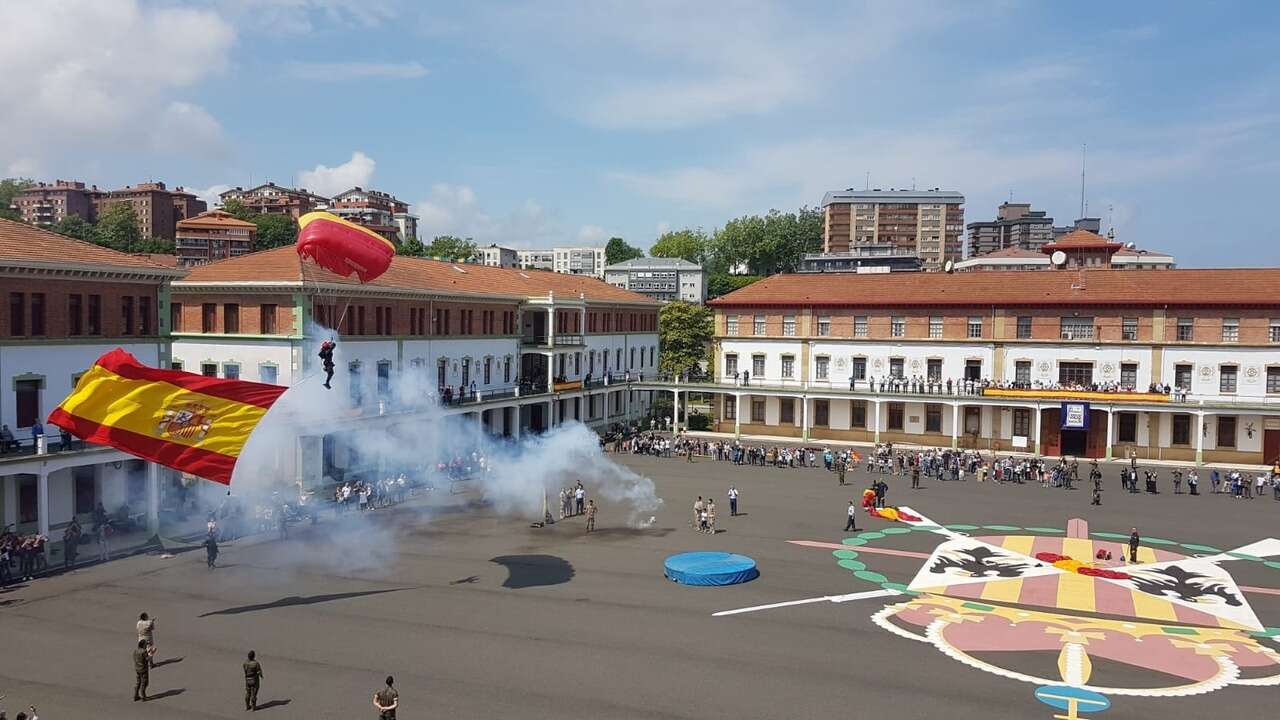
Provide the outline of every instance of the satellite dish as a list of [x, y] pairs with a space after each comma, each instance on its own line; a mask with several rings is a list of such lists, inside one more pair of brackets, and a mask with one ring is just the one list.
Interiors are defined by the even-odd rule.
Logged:
[[953, 272], [954, 266], [954, 262], [948, 258], [944, 265], [944, 272], [949, 273]]
[[1050, 258], [1052, 263], [1057, 266], [1065, 265], [1067, 257], [1063, 251], [1057, 250], [1052, 253]]

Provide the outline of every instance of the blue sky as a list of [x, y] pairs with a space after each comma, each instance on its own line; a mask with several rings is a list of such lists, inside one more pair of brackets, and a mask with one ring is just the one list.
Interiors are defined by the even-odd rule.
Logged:
[[819, 204], [825, 190], [862, 186], [868, 172], [874, 187], [943, 187], [966, 194], [966, 221], [989, 218], [1011, 193], [1066, 224], [1079, 213], [1080, 145], [1088, 143], [1088, 212], [1115, 226], [1118, 239], [1175, 253], [1183, 266], [1280, 264], [1280, 239], [1272, 195], [1280, 169], [1280, 61], [1273, 49], [1280, 4], [1268, 2], [715, 2], [639, 2], [430, 3], [395, 0], [209, 0], [184, 3], [125, 0], [9, 0], [0, 6], [0, 55], [7, 76], [6, 101], [0, 104], [0, 173], [118, 185], [153, 178], [207, 192], [269, 179], [332, 193], [356, 184], [387, 190], [414, 204], [426, 235], [449, 233], [523, 247], [596, 242], [616, 234], [646, 249], [663, 229], [698, 225], [709, 230], [738, 215]]

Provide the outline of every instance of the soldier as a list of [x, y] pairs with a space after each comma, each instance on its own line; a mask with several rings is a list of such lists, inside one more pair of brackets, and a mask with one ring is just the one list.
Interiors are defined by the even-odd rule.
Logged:
[[326, 375], [324, 385], [325, 389], [331, 389], [331, 382], [334, 372], [334, 367], [333, 355], [336, 345], [332, 338], [324, 341], [318, 354], [322, 361], [322, 366]]
[[257, 711], [257, 698], [261, 679], [264, 675], [261, 665], [256, 660], [256, 651], [250, 650], [242, 667], [245, 675], [245, 710]]
[[836, 465], [837, 473], [839, 485], [842, 486], [846, 485], [846, 478], [847, 466], [844, 459], [838, 459]]
[[214, 534], [209, 534], [204, 543], [207, 555], [207, 565], [210, 570], [216, 567], [216, 560], [219, 552], [217, 542]]
[[911, 473], [912, 489], [920, 489], [920, 465], [912, 463]]
[[394, 680], [392, 676], [387, 676], [386, 681], [386, 687], [376, 693], [373, 698], [373, 703], [375, 707], [379, 712], [379, 720], [395, 720], [399, 701], [398, 693], [393, 686]]
[[1129, 540], [1129, 560], [1132, 564], [1137, 562], [1137, 553], [1140, 543], [1140, 536], [1136, 528], [1131, 528], [1131, 534]]
[[590, 532], [594, 530], [595, 524], [595, 519], [597, 511], [597, 507], [593, 499], [588, 501], [586, 512], [586, 532]]
[[137, 635], [139, 641], [144, 643], [147, 653], [148, 660], [150, 665], [154, 666], [154, 658], [156, 651], [156, 647], [154, 635], [156, 620], [149, 617], [148, 613], [144, 612], [139, 615], [139, 620], [136, 624]]
[[136, 648], [133, 652], [133, 661], [136, 678], [135, 682], [134, 701], [145, 701], [149, 699], [146, 693], [149, 681], [150, 657], [148, 653], [146, 640], [139, 639]]

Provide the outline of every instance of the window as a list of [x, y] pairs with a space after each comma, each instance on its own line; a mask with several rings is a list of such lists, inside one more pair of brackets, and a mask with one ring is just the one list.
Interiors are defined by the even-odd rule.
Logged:
[[212, 303], [202, 304], [202, 333], [214, 333], [216, 330], [216, 305]]
[[[508, 384], [511, 380], [511, 358], [509, 357], [504, 358], [503, 367], [503, 382]], [[592, 357], [594, 357], [593, 353]]]
[[756, 423], [765, 423], [765, 400], [762, 398], [757, 398], [753, 397], [751, 401], [751, 422]]
[[903, 358], [890, 358], [889, 362], [890, 376], [896, 378], [904, 378], [904, 367], [905, 363]]
[[16, 407], [16, 426], [20, 428], [31, 427], [41, 418], [40, 405], [40, 391], [43, 383], [43, 379], [14, 379], [14, 384]]
[[787, 397], [779, 398], [780, 415], [779, 413], [780, 424], [795, 424], [795, 399]]
[[794, 315], [788, 315], [783, 317], [783, 336], [794, 336], [796, 333], [796, 319]]
[[1094, 338], [1094, 319], [1091, 317], [1062, 317], [1060, 320], [1060, 335], [1062, 339], [1071, 340], [1089, 340]]
[[101, 296], [96, 294], [90, 294], [88, 297], [88, 306], [87, 331], [89, 335], [94, 336], [101, 335], [102, 331], [101, 320]]
[[218, 367], [216, 363], [201, 363], [201, 374], [206, 377], [217, 377], [218, 373]]
[[1138, 319], [1135, 317], [1124, 317], [1122, 320], [1122, 340], [1131, 341], [1136, 341], [1138, 338]]
[[737, 398], [730, 396], [723, 396], [723, 410], [722, 417], [728, 420], [732, 420], [736, 419], [737, 405]]
[[1121, 363], [1120, 368], [1120, 384], [1122, 388], [1135, 388], [1138, 386], [1137, 377], [1137, 371], [1138, 367], [1136, 363]]
[[143, 296], [138, 298], [139, 306], [139, 312], [140, 334], [144, 336], [150, 336], [152, 333], [152, 315], [151, 298], [147, 296]]
[[925, 432], [930, 433], [942, 433], [942, 413], [941, 406], [936, 404], [927, 404], [925, 410]]
[[1031, 361], [1025, 360], [1015, 361], [1015, 373], [1014, 382], [1020, 385], [1029, 385], [1031, 382]]
[[263, 364], [259, 366], [259, 381], [268, 384], [277, 384], [278, 378], [278, 370], [277, 366], [269, 364]]
[[856, 316], [854, 319], [854, 337], [864, 338], [868, 336], [868, 321], [866, 316]]
[[926, 375], [928, 380], [936, 382], [941, 380], [942, 374], [943, 360], [936, 358], [927, 359], [926, 366]]
[[1122, 412], [1116, 414], [1117, 420], [1117, 441], [1124, 443], [1136, 443], [1137, 413]]
[[276, 322], [277, 316], [277, 305], [273, 304], [264, 304], [260, 306], [260, 333], [266, 335], [271, 335], [276, 334], [277, 330]]
[[814, 416], [813, 425], [816, 427], [825, 427], [829, 425], [829, 400], [819, 399], [814, 401]]
[[25, 306], [25, 297], [24, 293], [16, 292], [11, 292], [9, 297], [10, 301], [9, 305], [10, 313], [10, 335], [16, 337], [25, 335], [25, 319], [26, 315]]
[[755, 315], [753, 318], [753, 335], [766, 335], [766, 320], [764, 315]]
[[967, 338], [982, 338], [982, 318], [977, 316], [968, 317], [967, 330]]
[[1269, 394], [1280, 393], [1280, 367], [1276, 367], [1272, 366], [1267, 368], [1266, 383], [1266, 392]]
[[887, 429], [901, 431], [904, 427], [904, 403], [887, 403], [887, 408], [888, 412], [887, 419]]
[[1012, 413], [1012, 435], [1019, 437], [1029, 437], [1031, 433], [1031, 410], [1024, 408], [1015, 408]]
[[736, 376], [738, 373], [738, 354], [726, 354], [725, 359], [725, 374], [728, 376]]
[[179, 360], [172, 360], [170, 363], [170, 369], [180, 371], [184, 369], [184, 365], [183, 361]]
[[829, 380], [829, 367], [830, 361], [829, 357], [823, 356], [818, 356], [815, 361], [815, 374], [817, 380]]
[[1176, 414], [1172, 416], [1171, 444], [1176, 445], [1191, 445], [1191, 416], [1186, 414]]
[[134, 298], [130, 296], [121, 297], [121, 333], [124, 335], [132, 335], [134, 332]]
[[1017, 339], [1032, 339], [1032, 316], [1020, 316], [1017, 318], [1016, 333]]
[[730, 315], [726, 317], [726, 334], [730, 336], [737, 336], [739, 333], [738, 325], [739, 319], [737, 315]]
[[240, 307], [238, 303], [226, 303], [223, 307], [224, 323], [223, 328], [223, 332], [229, 334], [236, 334], [240, 332]]
[[1176, 339], [1179, 341], [1190, 341], [1194, 340], [1194, 322], [1192, 318], [1180, 318], [1177, 319], [1177, 326]]
[[934, 339], [941, 339], [944, 334], [944, 325], [942, 317], [930, 317], [929, 322], [929, 338]]
[[1234, 365], [1224, 365], [1220, 367], [1220, 393], [1235, 393], [1237, 389], [1237, 375], [1238, 367]]
[[[493, 361], [492, 357], [485, 357], [483, 364], [483, 383], [488, 386], [492, 381], [492, 365]], [[580, 371], [579, 364], [580, 352], [575, 355], [575, 371]]]
[[629, 362], [628, 369], [635, 367], [636, 363], [636, 349], [631, 347], [629, 354]]
[[1280, 320], [1272, 319], [1269, 325], [1269, 335], [1268, 333], [1269, 342], [1275, 343], [1280, 342]]
[[78, 336], [83, 334], [83, 318], [82, 295], [78, 294], [71, 294], [68, 298], [68, 303], [69, 335]]
[[851, 361], [851, 377], [855, 380], [866, 380], [867, 357], [853, 357]]
[[1059, 375], [1058, 382], [1063, 385], [1075, 385], [1086, 386], [1092, 384], [1092, 371], [1093, 367], [1092, 363], [1082, 362], [1059, 362]]
[[376, 366], [376, 371], [377, 393], [379, 398], [386, 399], [390, 394], [390, 379], [392, 363], [389, 361], [379, 361]]
[[901, 316], [893, 316], [891, 319], [891, 337], [905, 337], [905, 318]]
[[1217, 416], [1217, 447], [1232, 448], [1236, 447], [1236, 416]]
[[964, 376], [965, 380], [972, 380], [976, 381], [982, 379], [982, 365], [981, 360], [974, 360], [970, 359], [965, 361]]
[[361, 366], [358, 360], [348, 364], [349, 390], [349, 397], [354, 405], [362, 405]]
[[867, 424], [867, 401], [859, 400], [854, 400], [851, 404], [851, 427], [856, 428], [866, 428]]
[[1192, 364], [1179, 364], [1175, 366], [1175, 386], [1185, 391], [1190, 391], [1192, 386], [1193, 368]]
[[240, 377], [240, 365], [235, 363], [224, 363], [223, 368], [223, 375], [225, 379], [232, 380], [238, 380]]
[[794, 373], [794, 356], [788, 355], [783, 355], [781, 359], [781, 365], [782, 369], [781, 373], [783, 378], [792, 378]]
[[31, 335], [39, 337], [46, 335], [46, 295], [43, 293], [33, 293], [31, 297]]
[[1239, 320], [1232, 318], [1224, 318], [1222, 322], [1222, 342], [1227, 343], [1236, 343], [1239, 339]]
[[828, 315], [821, 315], [818, 319], [818, 328], [817, 332], [818, 336], [830, 336], [831, 332], [831, 317]]
[[754, 376], [763, 378], [765, 374], [765, 355], [754, 355], [752, 359], [752, 371]]

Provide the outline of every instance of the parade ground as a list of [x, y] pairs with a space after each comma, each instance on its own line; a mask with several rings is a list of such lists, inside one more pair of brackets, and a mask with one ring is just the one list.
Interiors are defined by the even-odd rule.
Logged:
[[[620, 462], [654, 480], [666, 504], [649, 529], [626, 528], [616, 507], [602, 503], [595, 533], [586, 534], [581, 516], [540, 529], [468, 504], [467, 494], [415, 500], [344, 523], [326, 515], [317, 526], [294, 527], [290, 540], [261, 535], [224, 544], [218, 569], [208, 570], [202, 551], [142, 554], [0, 591], [0, 704], [11, 717], [34, 703], [41, 718], [227, 718], [244, 716], [242, 660], [253, 648], [264, 669], [258, 715], [270, 718], [374, 718], [372, 696], [392, 674], [401, 698], [400, 718], [627, 718], [1046, 718], [1071, 716], [1036, 697], [1038, 678], [1086, 680], [1090, 687], [1125, 688], [1077, 709], [1078, 717], [1145, 718], [1263, 717], [1277, 692], [1257, 681], [1280, 646], [1265, 628], [1280, 628], [1280, 557], [1255, 557], [1245, 551], [1220, 563], [1234, 583], [1201, 582], [1186, 574], [1171, 583], [1189, 601], [1176, 606], [1154, 596], [1131, 597], [1068, 569], [1050, 600], [1031, 598], [1032, 579], [934, 598], [902, 592], [947, 535], [858, 514], [858, 532], [845, 532], [846, 508], [869, 482], [863, 466], [850, 473], [847, 488], [826, 470], [743, 467], [713, 460], [614, 455]], [[1144, 537], [1141, 564], [1230, 551], [1279, 535], [1280, 501], [1208, 495], [1207, 471], [1198, 497], [1174, 494], [1164, 467], [1159, 495], [1122, 493], [1116, 465], [1107, 465], [1102, 506], [1090, 506], [1090, 490], [929, 480], [913, 492], [908, 478], [888, 476], [888, 505], [902, 505], [957, 534], [1024, 554], [1050, 547], [1062, 557], [1104, 549], [1122, 553], [1132, 526]], [[717, 588], [683, 586], [663, 579], [663, 560], [675, 552], [721, 549], [754, 557], [761, 576], [748, 584]], [[157, 618], [158, 666], [150, 674], [150, 702], [132, 702], [135, 621], [142, 610]], [[699, 494], [716, 498], [718, 532], [712, 536], [691, 529], [692, 504]], [[1219, 608], [1237, 619], [1250, 610], [1264, 629], [1213, 627]], [[734, 483], [740, 491], [742, 516], [731, 518], [725, 492]]]

